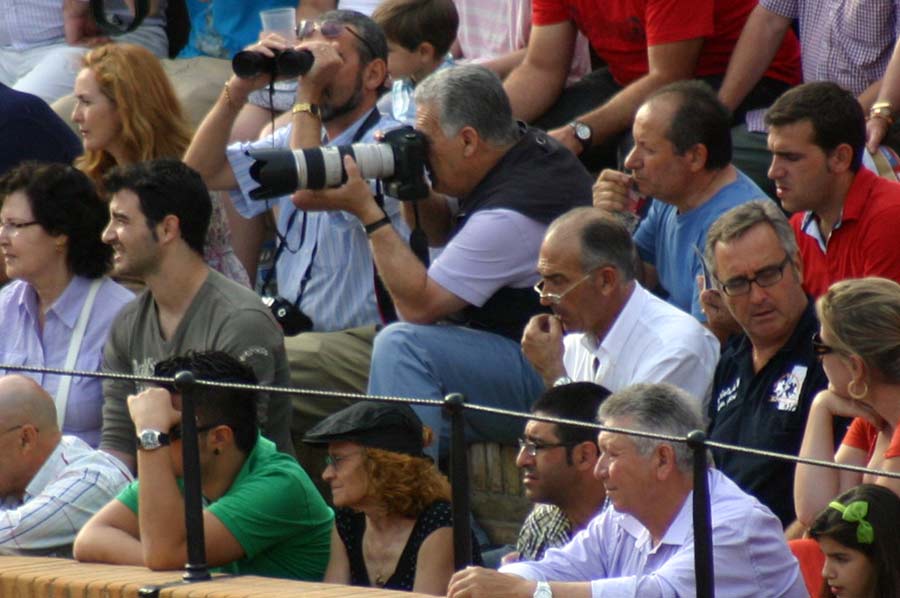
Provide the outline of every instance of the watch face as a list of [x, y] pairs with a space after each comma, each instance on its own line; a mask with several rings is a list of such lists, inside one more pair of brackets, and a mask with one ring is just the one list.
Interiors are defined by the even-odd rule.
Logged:
[[592, 133], [591, 128], [586, 124], [581, 122], [575, 121], [573, 125], [575, 132], [577, 138], [582, 141], [589, 141], [591, 137]]
[[537, 586], [533, 595], [533, 598], [552, 598], [552, 592], [547, 582], [538, 582]]
[[160, 447], [159, 436], [159, 432], [155, 430], [148, 430], [150, 429], [142, 431], [139, 437], [141, 448], [146, 449], [154, 449]]

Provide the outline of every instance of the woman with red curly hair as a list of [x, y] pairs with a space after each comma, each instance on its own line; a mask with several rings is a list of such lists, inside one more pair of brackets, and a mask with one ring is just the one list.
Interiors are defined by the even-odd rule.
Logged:
[[[102, 177], [115, 166], [162, 158], [181, 158], [190, 141], [192, 133], [170, 82], [157, 57], [141, 46], [123, 43], [102, 45], [90, 51], [82, 59], [82, 68], [76, 79], [74, 92], [76, 103], [71, 116], [83, 140], [84, 154], [75, 161], [75, 166], [87, 174], [102, 193]], [[224, 211], [217, 196], [213, 194], [213, 214], [203, 256], [211, 266], [233, 280], [249, 286], [250, 282], [244, 269], [233, 252]]]
[[407, 405], [359, 402], [326, 418], [305, 435], [304, 443], [328, 446], [328, 454], [323, 479], [329, 483], [336, 509], [329, 562], [325, 575], [325, 582], [378, 587], [439, 595], [444, 595], [454, 569], [452, 526], [449, 483], [422, 450], [430, 441], [431, 432]]

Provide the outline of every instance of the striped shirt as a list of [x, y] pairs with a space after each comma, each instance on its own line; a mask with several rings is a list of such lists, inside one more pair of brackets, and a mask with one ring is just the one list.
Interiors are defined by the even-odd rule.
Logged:
[[[0, 0], [0, 47], [10, 47], [20, 50], [65, 41], [62, 0]], [[104, 4], [109, 19], [130, 22], [132, 18], [130, 10], [122, 0], [107, 0]], [[159, 16], [145, 18], [142, 27], [149, 25], [162, 26], [165, 20]], [[163, 14], [166, 6], [165, 0], [161, 0], [158, 14]]]
[[77, 533], [90, 517], [118, 494], [133, 479], [126, 466], [107, 453], [92, 449], [85, 442], [74, 436], [63, 436], [59, 443], [29, 483], [21, 500], [17, 497], [4, 497], [0, 504], [0, 548], [44, 553], [52, 551], [63, 554], [69, 551]]
[[[249, 168], [255, 161], [246, 153], [253, 149], [288, 148], [293, 125], [289, 124], [276, 130], [271, 137], [249, 143], [239, 142], [228, 147], [227, 156], [239, 186], [230, 196], [236, 208], [246, 219], [255, 216], [272, 207], [278, 207], [277, 228], [287, 243], [276, 264], [279, 295], [293, 303], [300, 294], [301, 280], [309, 276], [299, 303], [300, 309], [312, 319], [315, 331], [334, 331], [381, 322], [375, 296], [373, 259], [363, 226], [355, 216], [343, 211], [304, 212], [296, 209], [288, 195], [265, 202], [250, 199], [249, 192], [260, 185], [250, 177]], [[409, 231], [400, 215], [400, 206], [396, 199], [386, 196], [384, 208], [401, 238], [408, 239]], [[376, 132], [391, 129], [401, 125], [389, 116], [383, 115], [361, 138], [361, 142], [374, 143]], [[368, 116], [369, 111], [327, 145], [349, 145]]]
[[[858, 96], [869, 86], [883, 77], [896, 41], [900, 35], [900, 0], [760, 0], [760, 4], [771, 12], [799, 22], [803, 82], [832, 81]], [[763, 109], [747, 113], [747, 126], [750, 131], [765, 131]]]

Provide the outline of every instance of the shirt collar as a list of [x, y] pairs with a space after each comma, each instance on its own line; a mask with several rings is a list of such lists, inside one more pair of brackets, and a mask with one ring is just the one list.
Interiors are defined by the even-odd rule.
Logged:
[[[855, 221], [859, 219], [866, 204], [873, 187], [877, 180], [877, 175], [865, 167], [861, 167], [856, 174], [845, 198], [840, 217], [833, 227], [835, 231], [845, 222]], [[806, 211], [802, 217], [801, 230], [821, 241], [818, 226], [818, 220], [813, 211]], [[811, 227], [811, 223], [815, 223], [816, 227]]]
[[[65, 325], [69, 328], [74, 328], [81, 311], [84, 301], [92, 281], [86, 278], [75, 275], [69, 284], [47, 311], [48, 314], [52, 313]], [[37, 293], [31, 285], [27, 285], [20, 298], [20, 304], [34, 320], [38, 320], [38, 312]]]
[[36, 496], [40, 495], [46, 486], [58, 477], [59, 473], [66, 464], [66, 460], [63, 454], [63, 443], [61, 439], [57, 444], [53, 451], [44, 462], [41, 467], [31, 480], [26, 488], [24, 498], [25, 502]]
[[358, 120], [353, 123], [332, 140], [327, 140], [327, 134], [325, 136], [323, 127], [323, 136], [327, 141], [327, 144], [331, 146], [350, 144], [359, 129], [375, 108], [373, 107], [372, 109], [365, 112]]
[[[635, 280], [634, 288], [624, 306], [621, 310], [607, 333], [599, 344], [599, 349], [608, 355], [617, 355], [626, 344], [631, 336], [634, 327], [640, 319], [647, 300], [647, 291]], [[592, 338], [592, 342], [596, 344], [596, 340]]]

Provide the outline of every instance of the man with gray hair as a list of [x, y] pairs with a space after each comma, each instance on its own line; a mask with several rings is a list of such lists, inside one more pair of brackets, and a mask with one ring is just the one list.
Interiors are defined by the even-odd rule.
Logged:
[[541, 280], [535, 288], [543, 304], [550, 307], [554, 313], [535, 315], [527, 326], [521, 342], [524, 354], [549, 386], [575, 381], [591, 381], [616, 391], [636, 382], [667, 382], [684, 389], [700, 400], [708, 397], [719, 353], [719, 343], [708, 330], [691, 316], [650, 293], [635, 280], [637, 255], [632, 237], [616, 216], [595, 208], [579, 208], [566, 213], [551, 224], [543, 242], [537, 267]]
[[[813, 306], [802, 287], [801, 258], [791, 225], [775, 202], [767, 199], [743, 204], [725, 213], [710, 227], [707, 237], [706, 256], [715, 289], [705, 291], [701, 296], [711, 327], [730, 329], [735, 321], [739, 331], [726, 342], [715, 374], [712, 397], [708, 411], [710, 436], [713, 440], [752, 448], [798, 455], [812, 400], [828, 383], [815, 349], [813, 338], [819, 327]], [[793, 463], [733, 451], [713, 450], [717, 466], [743, 489], [768, 506], [786, 526], [794, 520], [793, 483], [795, 467]]]
[[[646, 598], [696, 595], [692, 503], [692, 455], [686, 444], [657, 438], [646, 438], [603, 430], [597, 438], [601, 454], [594, 473], [603, 482], [613, 507], [602, 512], [564, 548], [549, 550], [541, 561], [509, 564], [497, 571], [470, 567], [452, 576], [447, 598], [560, 598], [582, 596], [639, 596]], [[710, 469], [707, 474], [710, 501], [716, 594], [733, 598], [766, 596], [790, 598], [808, 597], [800, 570], [785, 541], [778, 521], [765, 506], [746, 494], [718, 470]], [[601, 406], [597, 418], [603, 426], [681, 437], [702, 426], [702, 418], [695, 402], [686, 392], [667, 384], [637, 384], [611, 395]]]
[[[467, 65], [435, 72], [416, 87], [417, 129], [428, 140], [432, 195], [416, 205], [431, 244], [444, 249], [427, 269], [392, 229], [350, 157], [344, 159], [349, 181], [341, 188], [318, 193], [297, 205], [304, 208], [342, 209], [355, 215], [366, 228], [378, 270], [403, 321], [384, 328], [375, 339], [368, 392], [440, 400], [448, 392], [461, 392], [469, 402], [525, 411], [542, 390], [541, 380], [522, 355], [517, 344], [527, 320], [542, 309], [531, 288], [538, 278], [535, 265], [541, 240], [548, 223], [571, 208], [591, 202], [591, 178], [572, 153], [544, 133], [515, 122], [500, 79], [482, 66]], [[493, 440], [515, 441], [515, 425], [478, 416], [469, 419], [470, 431]], [[442, 427], [439, 407], [415, 407], [419, 417], [437, 432]], [[403, 204], [403, 214], [411, 223], [414, 205]], [[447, 196], [459, 198], [458, 211]]]
[[53, 398], [33, 380], [21, 375], [0, 376], [0, 553], [8, 553], [71, 556], [71, 548], [77, 533], [90, 517], [118, 494], [133, 478], [126, 466], [108, 453], [93, 449], [78, 437], [62, 435], [57, 424], [57, 415]]

